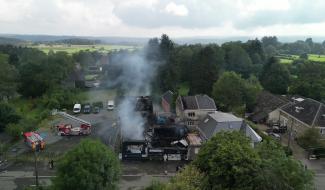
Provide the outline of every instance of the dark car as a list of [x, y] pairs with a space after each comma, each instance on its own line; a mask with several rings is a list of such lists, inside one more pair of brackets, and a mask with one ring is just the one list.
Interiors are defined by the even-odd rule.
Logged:
[[98, 113], [100, 112], [100, 108], [96, 106], [96, 107], [93, 108], [93, 113], [97, 114]]
[[88, 114], [91, 112], [91, 106], [88, 104], [84, 106], [83, 113]]

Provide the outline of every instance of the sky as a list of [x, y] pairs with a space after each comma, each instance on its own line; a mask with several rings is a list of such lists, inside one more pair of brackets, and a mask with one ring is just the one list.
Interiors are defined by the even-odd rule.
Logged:
[[38, 34], [61, 35], [96, 36], [153, 37], [165, 33], [173, 37], [186, 37], [211, 36], [215, 37], [234, 36], [262, 36], [266, 35], [289, 36], [324, 36], [325, 26], [325, 1], [320, 0], [206, 0], [0, 0], [0, 34]]

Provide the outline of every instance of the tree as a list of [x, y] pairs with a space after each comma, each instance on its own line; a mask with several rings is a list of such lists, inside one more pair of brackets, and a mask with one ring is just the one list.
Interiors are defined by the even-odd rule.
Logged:
[[261, 40], [264, 48], [265, 47], [266, 47], [270, 45], [276, 48], [279, 44], [278, 40], [276, 36], [264, 36]]
[[297, 94], [317, 100], [321, 101], [325, 101], [325, 80], [324, 82], [325, 74], [325, 66], [321, 63], [314, 63], [307, 61], [303, 63], [298, 65], [297, 66], [297, 78], [294, 79], [290, 86], [289, 92], [292, 94]]
[[13, 123], [11, 124], [18, 123], [19, 119], [20, 121], [20, 116], [16, 113], [15, 109], [8, 104], [6, 103], [0, 103], [0, 132], [4, 130], [7, 125], [11, 123]]
[[197, 94], [199, 93], [204, 94], [208, 94], [208, 96], [211, 92], [211, 89], [213, 85], [213, 82], [217, 80], [220, 69], [223, 63], [223, 59], [218, 59], [219, 57], [223, 57], [223, 51], [218, 47], [211, 46], [207, 46], [202, 49], [198, 53], [193, 60], [195, 64], [192, 69], [191, 75], [192, 79], [190, 83], [190, 90], [192, 94]]
[[223, 47], [226, 51], [226, 57], [225, 55], [226, 65], [226, 69], [230, 71], [234, 71], [240, 74], [245, 78], [248, 78], [251, 73], [252, 66], [252, 62], [250, 57], [246, 51], [240, 46], [236, 44], [224, 44]]
[[53, 189], [73, 189], [86, 190], [109, 189], [117, 189], [117, 182], [119, 178], [120, 169], [119, 166], [119, 162], [115, 154], [110, 150], [103, 144], [97, 140], [85, 139], [87, 140], [82, 140], [78, 146], [72, 150], [66, 153], [63, 158], [59, 161], [57, 169], [57, 174], [53, 181]]
[[250, 145], [250, 140], [241, 133], [239, 132], [221, 132], [218, 133], [202, 146], [199, 153], [193, 163], [198, 168], [206, 174], [207, 181], [207, 185], [205, 189], [230, 189], [234, 190], [238, 189], [255, 189], [255, 185], [259, 182], [257, 181], [259, 168], [261, 161], [258, 155]]
[[0, 96], [0, 100], [7, 98], [7, 99], [11, 96], [12, 96], [16, 93], [18, 78], [18, 72], [14, 66], [9, 64], [8, 61], [8, 55], [0, 53]]
[[288, 70], [284, 65], [280, 64], [278, 59], [273, 57], [269, 59], [269, 60], [263, 67], [262, 72], [260, 76], [260, 80], [263, 87], [265, 89], [273, 93], [278, 94], [286, 94], [288, 89], [289, 83], [290, 74]]
[[167, 190], [199, 190], [204, 189], [205, 184], [205, 180], [206, 178], [203, 173], [199, 171], [199, 169], [192, 165], [188, 165], [179, 173], [173, 178], [171, 179], [170, 183], [168, 183], [164, 189]]
[[302, 146], [304, 148], [310, 148], [321, 147], [322, 145], [321, 136], [319, 130], [318, 130], [314, 128], [308, 128], [300, 137], [299, 136], [297, 140], [300, 146]]
[[283, 149], [280, 144], [278, 144], [273, 141], [264, 141], [260, 144], [259, 144], [256, 150], [258, 153], [262, 161], [261, 164], [261, 168], [259, 178], [259, 185], [256, 186], [256, 189], [265, 190], [279, 190], [277, 189], [286, 190], [300, 190], [313, 189], [313, 176], [311, 171], [305, 169], [300, 162], [295, 160], [291, 157], [286, 155]]
[[253, 74], [250, 78], [246, 80], [242, 79], [240, 75], [239, 75], [234, 72], [224, 72], [221, 76], [219, 80], [215, 82], [213, 86], [212, 95], [216, 101], [217, 104], [221, 110], [228, 111], [235, 111], [242, 106], [246, 105], [246, 109], [250, 110], [254, 107], [258, 93], [262, 90], [262, 88], [257, 79]]
[[214, 83], [212, 93], [213, 98], [215, 99], [217, 104], [221, 110], [228, 111], [232, 110], [237, 107], [242, 106], [244, 103], [244, 82], [240, 75], [239, 75], [234, 72], [224, 72], [219, 79]]

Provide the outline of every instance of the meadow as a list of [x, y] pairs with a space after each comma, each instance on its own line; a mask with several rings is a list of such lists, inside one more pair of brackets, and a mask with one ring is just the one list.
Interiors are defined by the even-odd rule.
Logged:
[[[282, 54], [278, 56], [276, 56], [280, 59], [280, 63], [285, 64], [290, 64], [295, 60], [299, 58], [299, 56], [297, 55], [286, 55]], [[325, 55], [312, 54], [308, 54], [308, 60], [318, 62], [325, 62]]]
[[97, 51], [102, 53], [106, 53], [123, 49], [130, 50], [134, 50], [138, 48], [139, 48], [139, 46], [123, 45], [110, 45], [106, 44], [86, 45], [74, 45], [62, 44], [54, 45], [41, 44], [37, 45], [32, 45], [28, 47], [36, 48], [46, 53], [47, 53], [50, 51], [56, 52], [61, 51], [67, 52], [68, 54], [72, 54], [82, 50], [85, 51]]

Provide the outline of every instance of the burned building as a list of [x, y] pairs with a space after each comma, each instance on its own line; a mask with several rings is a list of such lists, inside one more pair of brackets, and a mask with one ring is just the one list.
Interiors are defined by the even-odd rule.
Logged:
[[152, 125], [154, 123], [155, 117], [153, 111], [153, 105], [152, 100], [150, 96], [138, 96], [137, 98], [136, 96], [135, 110], [136, 112], [140, 112], [142, 117], [144, 118], [149, 125]]

